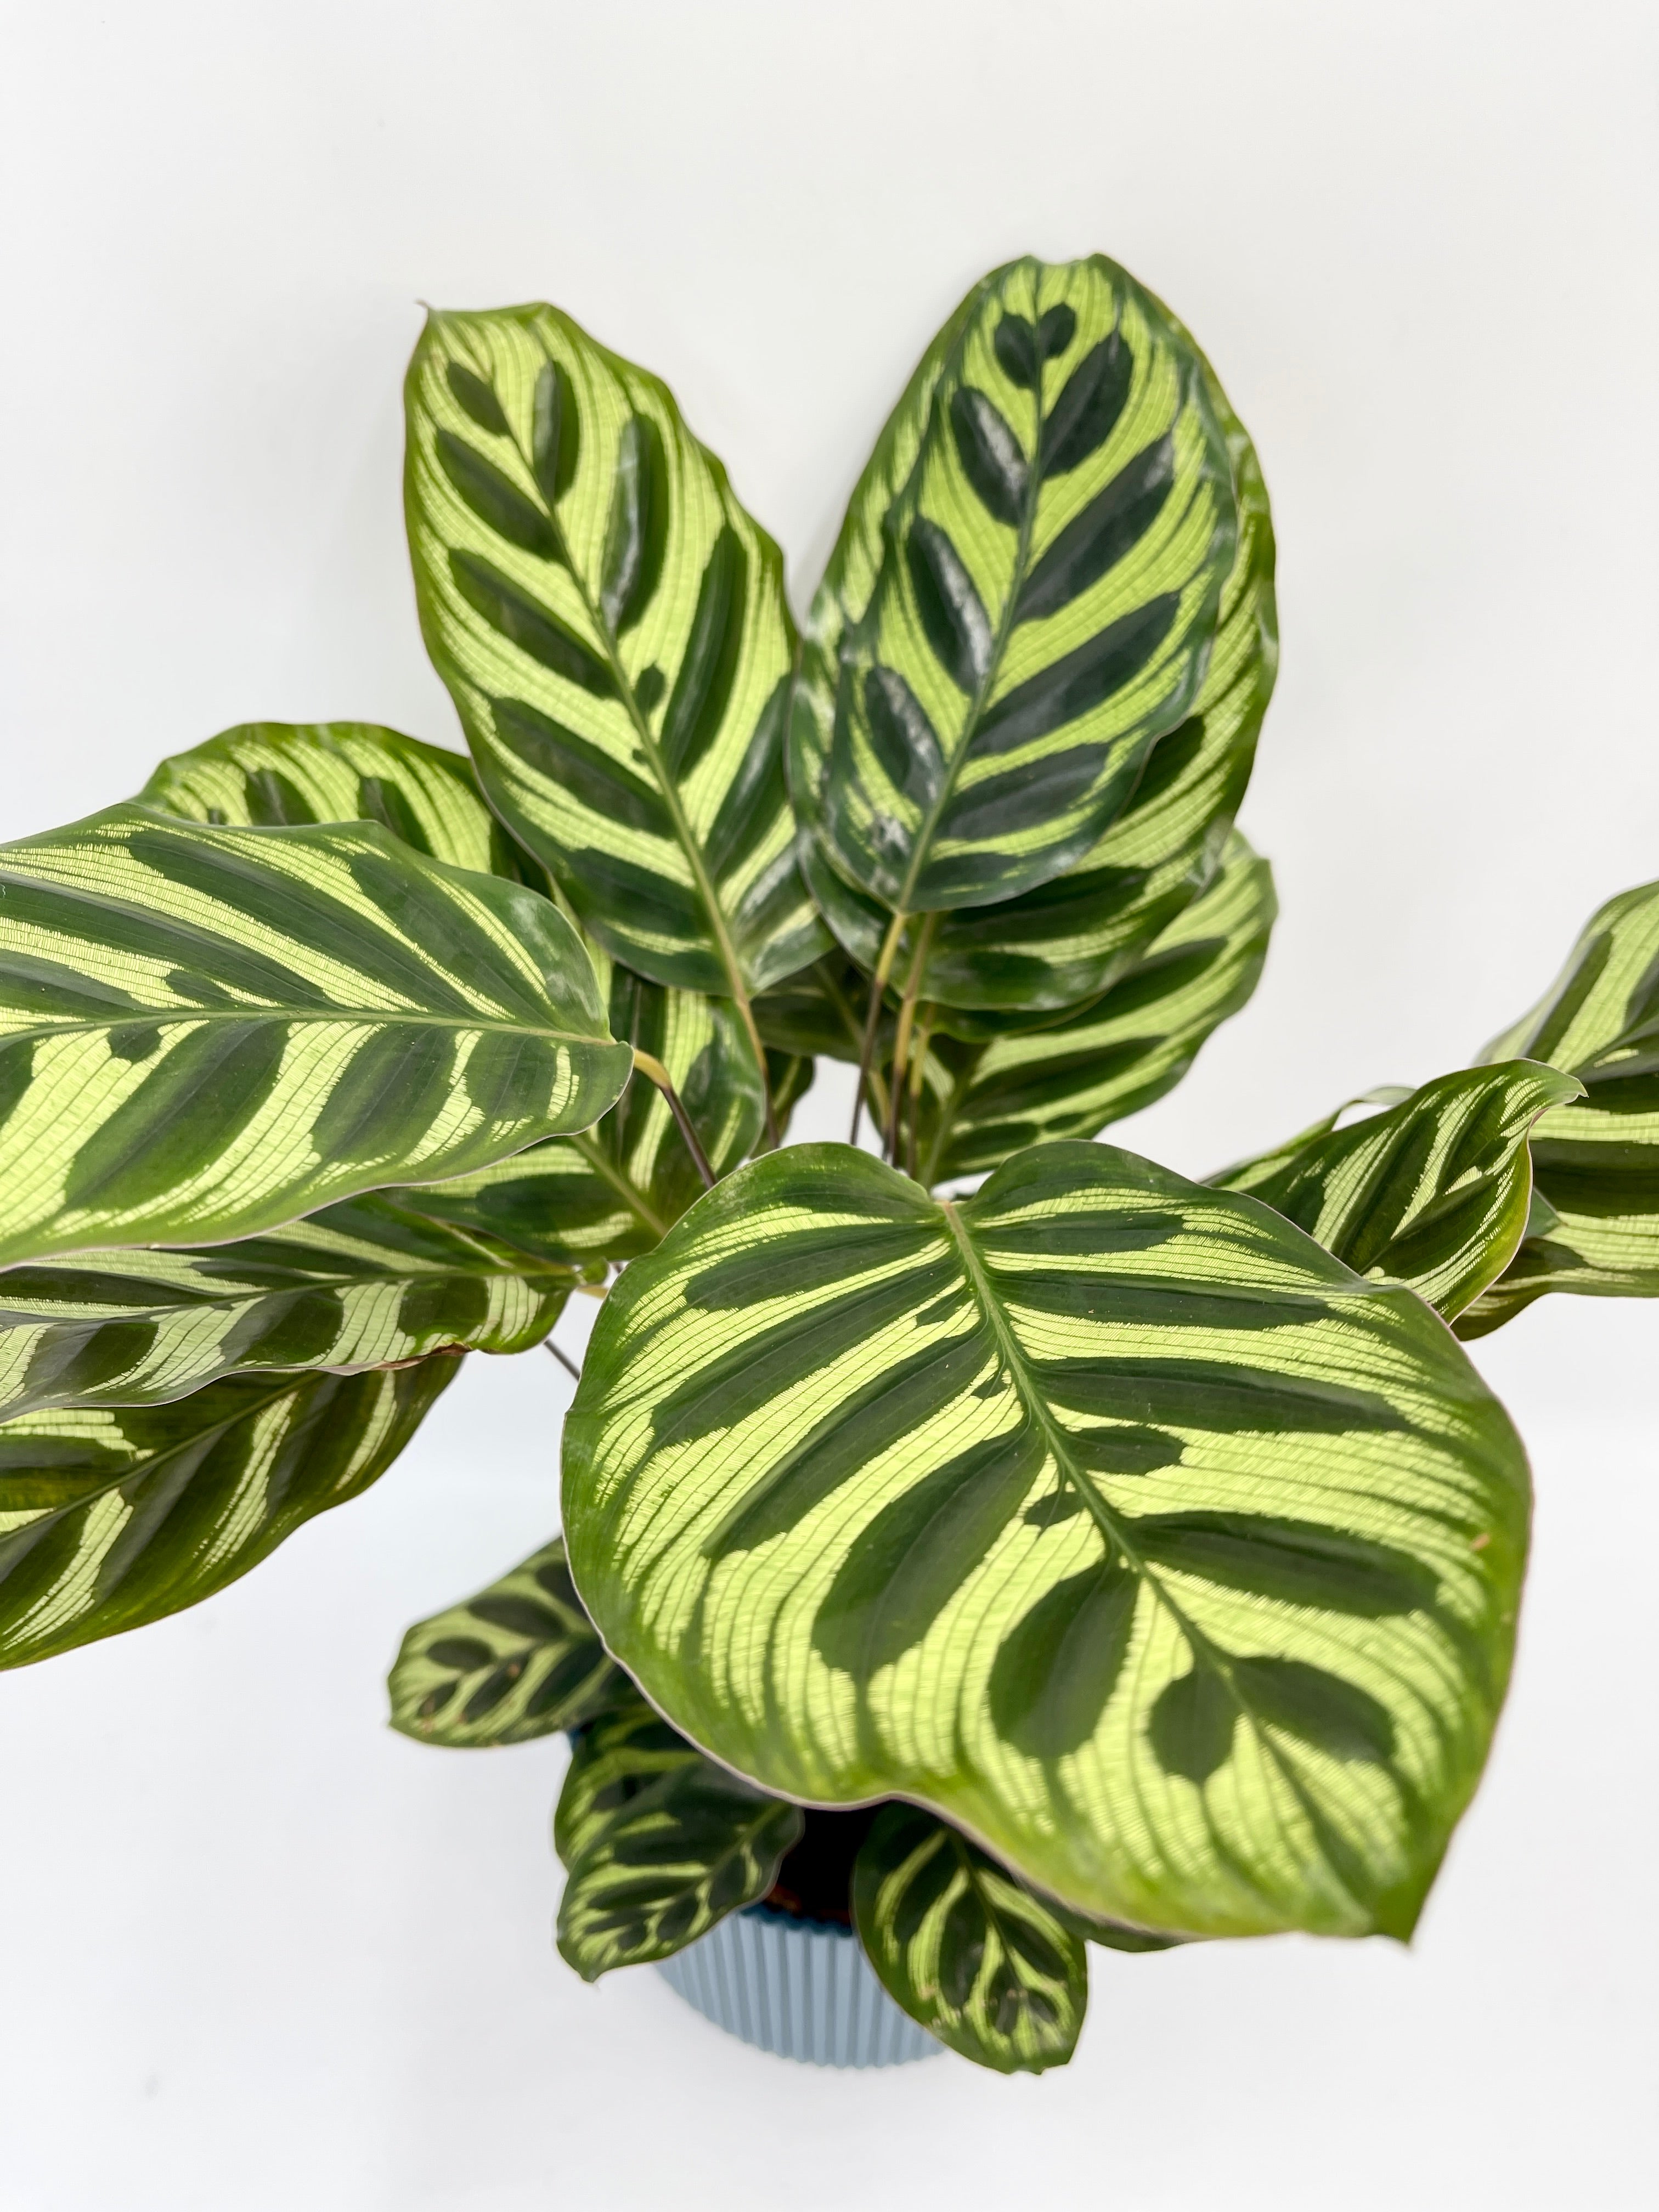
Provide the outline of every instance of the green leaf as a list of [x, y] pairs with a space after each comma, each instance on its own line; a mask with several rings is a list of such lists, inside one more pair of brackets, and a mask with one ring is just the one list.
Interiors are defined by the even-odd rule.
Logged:
[[856, 1932], [884, 1986], [904, 2011], [965, 2058], [1002, 2073], [1040, 2072], [1067, 2063], [1074, 2048], [1087, 2002], [1087, 1963], [1084, 1942], [1060, 1912], [955, 1830], [918, 1808], [894, 1803], [884, 1808], [858, 1855], [852, 1888]]
[[0, 1667], [29, 1663], [197, 1604], [247, 1571], [311, 1516], [361, 1493], [392, 1462], [460, 1363], [441, 1355], [402, 1369], [353, 1376], [231, 1376], [175, 1403], [118, 1409], [72, 1408], [27, 1416], [0, 1425]]
[[447, 1747], [486, 1747], [517, 1743], [581, 1726], [638, 1694], [605, 1652], [570, 1582], [562, 1540], [555, 1539], [488, 1589], [412, 1627], [406, 1634], [389, 1678], [392, 1727], [415, 1739]]
[[601, 1718], [578, 1740], [556, 1819], [555, 1842], [568, 1874], [556, 1925], [558, 1949], [568, 1962], [590, 1983], [614, 1968], [668, 1957], [694, 1942], [731, 1911], [765, 1895], [775, 1879], [779, 1861], [802, 1833], [800, 1808], [765, 1796], [703, 1757], [635, 1696], [625, 1708]]
[[547, 886], [541, 870], [513, 844], [485, 804], [471, 761], [377, 725], [350, 722], [300, 725], [266, 722], [234, 726], [194, 749], [163, 761], [140, 793], [141, 804], [216, 826], [289, 826], [357, 820], [374, 820], [413, 849], [450, 865]]
[[736, 501], [721, 466], [690, 434], [665, 385], [596, 344], [566, 315], [539, 307], [430, 318], [408, 373], [406, 508], [422, 629], [434, 661], [453, 696], [493, 805], [559, 882], [589, 932], [630, 968], [658, 982], [731, 997], [738, 1002], [814, 957], [825, 938], [797, 870], [781, 754], [794, 643], [778, 549]]
[[399, 1212], [392, 1195], [349, 1200], [268, 1236], [191, 1249], [104, 1249], [0, 1271], [0, 1420], [57, 1406], [154, 1404], [180, 1398], [233, 1371], [359, 1370], [457, 1349], [515, 1353], [543, 1341], [562, 1311], [575, 1279], [571, 1269], [494, 1249], [465, 1233]]
[[826, 1805], [896, 1796], [931, 1807], [1045, 1893], [1089, 1916], [1170, 1934], [1408, 1932], [1486, 1755], [1508, 1674], [1528, 1522], [1528, 1472], [1510, 1423], [1443, 1326], [1409, 1291], [1360, 1279], [1272, 1210], [1101, 1145], [1052, 1142], [1018, 1155], [970, 1200], [951, 1205], [848, 1146], [807, 1146], [754, 1162], [702, 1199], [655, 1252], [633, 1263], [602, 1310], [565, 1431], [564, 1526], [574, 1578], [608, 1647], [677, 1729], [764, 1788]]
[[1541, 1112], [1583, 1093], [1576, 1079], [1533, 1062], [1515, 1060], [1439, 1078], [1389, 1109], [1341, 1131], [1322, 1123], [1285, 1147], [1208, 1178], [1218, 1188], [1253, 1194], [1285, 1216], [1359, 1273], [1402, 1281], [1450, 1320], [1504, 1271], [1523, 1237], [1532, 1195], [1528, 1134]]
[[1196, 350], [1153, 299], [1118, 266], [1098, 256], [1056, 267], [1023, 259], [982, 279], [938, 336], [887, 425], [857, 489], [809, 623], [791, 735], [790, 782], [799, 815], [827, 861], [854, 887], [898, 915], [982, 906], [1047, 884], [1080, 861], [1127, 802], [1151, 746], [1194, 708], [1235, 546], [1237, 522], [1229, 457]]
[[1560, 977], [1538, 1006], [1485, 1049], [1487, 1062], [1520, 1056], [1543, 1061], [1577, 1078], [1584, 1088], [1583, 1099], [1551, 1109], [1537, 1122], [1530, 1143], [1538, 1213], [1504, 1277], [1459, 1320], [1460, 1335], [1486, 1334], [1547, 1291], [1605, 1296], [1659, 1297], [1659, 882], [1620, 894], [1600, 909], [1582, 933]]
[[531, 889], [423, 858], [378, 825], [216, 830], [125, 805], [0, 849], [0, 1263], [121, 1243], [198, 1243], [251, 1234], [379, 1184], [470, 1171], [554, 1132], [587, 1125], [615, 1100], [631, 1068], [629, 1049], [610, 1039], [586, 957], [565, 918]]
[[[1090, 851], [1058, 878], [1009, 900], [913, 919], [902, 932], [890, 972], [908, 983], [916, 956], [924, 962], [916, 994], [925, 1003], [998, 1009], [1006, 1016], [1073, 1007], [1103, 993], [1211, 880], [1226, 850], [1228, 832], [1248, 781], [1278, 662], [1274, 541], [1267, 495], [1254, 448], [1213, 374], [1200, 356], [1209, 399], [1228, 441], [1239, 531], [1203, 683], [1188, 715], [1154, 744], [1127, 804]], [[803, 863], [816, 898], [837, 935], [869, 971], [877, 966], [890, 917], [885, 908], [842, 881], [814, 838], [803, 840]]]
[[[1041, 1030], [996, 1036], [981, 1043], [934, 1032], [925, 1066], [917, 1154], [920, 1178], [929, 1184], [992, 1169], [1020, 1148], [1044, 1137], [1091, 1137], [1109, 1122], [1150, 1104], [1179, 1082], [1213, 1029], [1247, 1002], [1260, 976], [1277, 909], [1270, 867], [1234, 831], [1224, 865], [1203, 895], [1184, 908], [1112, 989], [1086, 1008]], [[936, 1017], [957, 1027], [970, 1027], [970, 1018], [955, 1011]]]
[[[593, 1128], [533, 1147], [481, 1172], [398, 1194], [400, 1206], [488, 1236], [541, 1261], [573, 1264], [620, 1261], [651, 1249], [704, 1186], [661, 1094], [643, 1075], [634, 1073], [617, 1103]], [[761, 1135], [764, 1109], [761, 1074], [746, 1031], [732, 1002], [652, 985], [617, 965], [610, 974], [609, 1019], [614, 1035], [654, 1054], [666, 1066], [717, 1175], [727, 1172], [748, 1155]], [[791, 1087], [780, 1111], [801, 1092], [799, 1074], [780, 1073]]]

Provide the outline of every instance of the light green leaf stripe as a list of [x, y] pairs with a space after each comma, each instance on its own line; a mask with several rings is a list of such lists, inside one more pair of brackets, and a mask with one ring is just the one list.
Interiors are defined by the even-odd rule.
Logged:
[[127, 805], [0, 849], [0, 1263], [127, 1242], [195, 1244], [253, 1233], [375, 1185], [470, 1171], [554, 1132], [586, 1126], [613, 1103], [631, 1070], [629, 1049], [609, 1037], [587, 957], [565, 918], [529, 888], [428, 860], [374, 823], [298, 829], [214, 829]]
[[955, 1830], [920, 1808], [896, 1804], [883, 1809], [857, 1857], [853, 1889], [854, 1923], [866, 1954], [888, 1991], [908, 2014], [963, 2057], [1000, 2073], [1041, 2072], [1070, 2060], [1088, 2002], [1085, 1945], [1059, 1912]]
[[633, 1686], [611, 1661], [578, 1599], [566, 1565], [562, 1539], [555, 1539], [489, 1588], [410, 1629], [389, 1676], [392, 1727], [418, 1741], [453, 1748], [490, 1747], [524, 1741], [580, 1727], [615, 1705], [638, 1699]]
[[309, 1517], [361, 1493], [394, 1460], [460, 1363], [442, 1355], [407, 1368], [356, 1376], [232, 1376], [174, 1404], [116, 1409], [66, 1409], [27, 1417], [0, 1425], [0, 1666], [20, 1666], [160, 1618], [198, 1602], [246, 1572]]
[[900, 914], [1002, 901], [1050, 880], [1082, 859], [1127, 801], [1151, 744], [1188, 714], [1200, 684], [1237, 529], [1231, 466], [1197, 353], [1150, 296], [1116, 264], [1098, 257], [1054, 267], [1027, 258], [988, 276], [946, 325], [886, 428], [857, 489], [809, 622], [791, 738], [791, 787], [801, 820], [847, 881]]
[[558, 1917], [557, 1942], [562, 1955], [588, 1982], [617, 1967], [666, 1958], [696, 1940], [729, 1912], [764, 1895], [775, 1880], [779, 1861], [802, 1832], [799, 1808], [763, 1795], [698, 1754], [636, 1696], [621, 1711], [600, 1719], [577, 1742], [556, 1821], [555, 1840], [568, 1875]]
[[[634, 1074], [617, 1104], [595, 1127], [540, 1145], [479, 1173], [398, 1194], [398, 1206], [433, 1219], [485, 1234], [542, 1261], [573, 1264], [617, 1262], [650, 1249], [704, 1187], [661, 1094], [642, 1075]], [[717, 1175], [727, 1172], [748, 1155], [762, 1134], [763, 1101], [760, 1074], [746, 1031], [731, 1002], [651, 985], [619, 966], [610, 971], [609, 1021], [615, 1036], [655, 1055], [666, 1066]]]
[[[903, 930], [890, 972], [907, 984], [918, 951], [924, 963], [917, 997], [953, 1007], [998, 1008], [1006, 1016], [1074, 1006], [1103, 993], [1211, 880], [1225, 855], [1229, 831], [1251, 772], [1259, 732], [1276, 677], [1279, 653], [1274, 586], [1275, 546], [1267, 495], [1255, 451], [1218, 382], [1200, 356], [1210, 400], [1228, 441], [1238, 516], [1237, 549], [1223, 592], [1206, 676], [1188, 714], [1154, 744], [1125, 808], [1089, 853], [1057, 879], [1007, 901], [915, 919]], [[815, 896], [841, 941], [873, 971], [890, 917], [883, 906], [845, 884], [813, 837], [802, 839], [803, 863]]]
[[1250, 1193], [1274, 1207], [1359, 1273], [1402, 1281], [1449, 1320], [1504, 1271], [1525, 1233], [1533, 1190], [1527, 1136], [1540, 1113], [1583, 1093], [1575, 1079], [1532, 1062], [1515, 1060], [1441, 1077], [1391, 1108], [1342, 1130], [1323, 1123], [1284, 1148], [1209, 1178], [1217, 1188]]
[[386, 1200], [370, 1196], [345, 1201], [265, 1237], [194, 1249], [110, 1249], [0, 1271], [0, 1420], [59, 1406], [155, 1404], [180, 1398], [233, 1371], [356, 1370], [414, 1359], [442, 1349], [517, 1352], [543, 1341], [563, 1308], [574, 1279], [573, 1270], [496, 1249], [453, 1229], [407, 1217]]
[[1459, 1334], [1472, 1338], [1499, 1325], [1547, 1291], [1605, 1296], [1659, 1296], [1659, 882], [1622, 893], [1597, 911], [1575, 945], [1562, 975], [1539, 1006], [1485, 1049], [1487, 1062], [1520, 1055], [1547, 1062], [1578, 1078], [1585, 1094], [1579, 1102], [1556, 1106], [1539, 1120], [1531, 1139], [1536, 1210], [1526, 1238], [1501, 1279], [1461, 1318]]
[[631, 968], [658, 982], [729, 996], [739, 1001], [822, 950], [825, 937], [796, 868], [781, 752], [794, 642], [777, 548], [737, 503], [720, 465], [690, 436], [665, 386], [604, 349], [555, 308], [532, 306], [488, 313], [432, 316], [407, 377], [406, 512], [422, 629], [433, 660], [451, 691], [494, 805], [561, 884], [590, 932]]
[[358, 820], [374, 820], [416, 851], [455, 866], [545, 884], [538, 868], [517, 849], [485, 805], [471, 761], [374, 724], [337, 722], [312, 725], [262, 723], [237, 726], [188, 751], [163, 760], [140, 794], [141, 804], [216, 826], [290, 826]]
[[898, 1796], [930, 1807], [1045, 1893], [1092, 1917], [1177, 1934], [1407, 1932], [1484, 1759], [1507, 1676], [1528, 1530], [1528, 1473], [1511, 1426], [1443, 1324], [1410, 1291], [1358, 1278], [1272, 1210], [1100, 1145], [1054, 1142], [1018, 1154], [967, 1202], [939, 1204], [896, 1172], [844, 1146], [805, 1146], [751, 1164], [698, 1202], [654, 1254], [633, 1263], [602, 1310], [565, 1432], [564, 1524], [574, 1579], [609, 1649], [678, 1729], [768, 1790], [831, 1805]]
[[[1271, 870], [1234, 831], [1224, 865], [1202, 896], [1184, 908], [1112, 989], [1085, 1010], [1048, 1028], [973, 1042], [934, 1032], [925, 1067], [918, 1154], [920, 1179], [932, 1184], [993, 1168], [1022, 1147], [1042, 1138], [1092, 1136], [1111, 1121], [1150, 1104], [1181, 1080], [1212, 1031], [1248, 1000], [1261, 975], [1277, 908]], [[961, 1013], [945, 1012], [937, 1020], [969, 1026]]]

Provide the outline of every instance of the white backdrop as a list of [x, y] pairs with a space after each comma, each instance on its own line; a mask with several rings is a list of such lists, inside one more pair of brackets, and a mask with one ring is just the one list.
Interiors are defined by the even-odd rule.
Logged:
[[[1285, 912], [1261, 991], [1173, 1098], [1113, 1134], [1194, 1173], [1284, 1135], [1350, 1092], [1457, 1066], [1543, 988], [1593, 906], [1659, 869], [1653, 711], [1657, 16], [1639, 3], [1442, 0], [854, 0], [578, 6], [562, 0], [14, 2], [3, 18], [3, 836], [49, 826], [131, 792], [157, 758], [244, 718], [369, 717], [453, 744], [453, 715], [421, 654], [401, 546], [399, 378], [422, 310], [548, 296], [661, 374], [784, 548], [804, 603], [867, 445], [926, 338], [975, 275], [1011, 253], [1112, 252], [1193, 324], [1258, 441], [1280, 529], [1284, 671], [1243, 823], [1276, 865]], [[1412, 1949], [1288, 1941], [1097, 1962], [1092, 2016], [1069, 2073], [1004, 2084], [950, 2058], [880, 2076], [823, 2075], [750, 2052], [700, 2022], [648, 1972], [586, 1990], [550, 1954], [557, 1877], [544, 1832], [562, 1749], [439, 1755], [386, 1731], [379, 1681], [404, 1625], [504, 1568], [552, 1528], [562, 1376], [544, 1359], [472, 1363], [394, 1474], [199, 1611], [0, 1681], [0, 2212], [529, 2212], [543, 2206], [888, 2208], [1056, 2199], [1099, 2208], [1641, 2208], [1655, 2203], [1651, 1551], [1659, 1532], [1651, 1382], [1659, 1309], [1549, 1300], [1477, 1352], [1534, 1445], [1540, 1510], [1518, 1680], [1492, 1768]], [[842, 1090], [800, 1123], [836, 1131]]]

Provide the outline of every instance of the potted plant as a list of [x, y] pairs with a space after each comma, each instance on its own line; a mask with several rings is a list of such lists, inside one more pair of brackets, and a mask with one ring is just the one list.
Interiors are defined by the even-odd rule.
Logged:
[[[547, 307], [431, 316], [409, 372], [407, 513], [421, 621], [471, 760], [365, 724], [245, 725], [163, 763], [137, 800], [0, 851], [0, 1656], [21, 1665], [197, 1602], [386, 1469], [467, 1352], [538, 1347], [573, 1294], [603, 1298], [564, 1434], [563, 1533], [489, 1589], [409, 1632], [391, 1679], [394, 1725], [451, 1747], [573, 1737], [554, 1837], [568, 1870], [557, 1941], [584, 1976], [653, 1960], [704, 2010], [774, 2049], [861, 2064], [948, 2047], [1004, 2072], [1065, 2063], [1085, 2007], [1088, 1953], [1279, 1931], [1407, 1937], [1484, 1761], [1507, 1683], [1527, 1547], [1529, 1475], [1514, 1430], [1461, 1346], [1548, 1290], [1643, 1296], [1659, 1291], [1658, 885], [1605, 907], [1540, 1006], [1460, 1071], [1337, 1109], [1276, 1151], [1196, 1183], [1094, 1138], [1170, 1087], [1255, 984], [1275, 912], [1270, 871], [1233, 829], [1278, 659], [1269, 504], [1253, 447], [1191, 334], [1116, 264], [1010, 264], [976, 285], [930, 347], [878, 442], [799, 639], [773, 545], [657, 382]], [[788, 1120], [822, 1055], [853, 1063], [873, 1145], [787, 1143]]]

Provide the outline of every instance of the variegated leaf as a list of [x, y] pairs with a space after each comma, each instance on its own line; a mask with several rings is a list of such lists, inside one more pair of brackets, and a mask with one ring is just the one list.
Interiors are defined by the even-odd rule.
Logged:
[[[495, 1238], [539, 1260], [574, 1264], [616, 1262], [650, 1249], [704, 1186], [659, 1091], [636, 1072], [617, 1103], [595, 1127], [535, 1146], [479, 1173], [398, 1194], [399, 1206]], [[611, 970], [609, 1020], [617, 1036], [653, 1054], [666, 1066], [716, 1174], [726, 1173], [749, 1154], [761, 1135], [764, 1107], [761, 1079], [747, 1032], [731, 1001], [652, 985], [618, 966]], [[785, 1107], [799, 1095], [799, 1076], [779, 1071], [791, 1088]]]
[[1196, 350], [1133, 277], [1099, 256], [1060, 266], [1018, 261], [982, 279], [941, 331], [889, 422], [857, 489], [810, 619], [791, 732], [791, 790], [805, 830], [847, 881], [898, 915], [1001, 902], [1053, 879], [1082, 860], [1127, 802], [1151, 747], [1194, 707], [1237, 536], [1231, 465]]
[[973, 1018], [957, 1009], [940, 1012], [927, 1045], [919, 1106], [907, 1110], [905, 1128], [918, 1128], [914, 1158], [919, 1178], [929, 1185], [988, 1170], [1039, 1138], [1087, 1136], [1162, 1097], [1184, 1075], [1213, 1029], [1247, 1002], [1260, 976], [1277, 909], [1270, 868], [1234, 831], [1224, 863], [1202, 896], [1184, 908], [1122, 978], [1097, 1002], [1045, 1029], [995, 1036], [982, 1043], [943, 1034], [943, 1024], [969, 1029]]
[[0, 1425], [0, 1667], [28, 1663], [195, 1605], [247, 1571], [311, 1516], [361, 1493], [392, 1462], [460, 1363], [441, 1354], [408, 1367], [348, 1376], [319, 1374], [228, 1377], [185, 1399], [161, 1406], [52, 1410]]
[[1584, 1086], [1582, 1099], [1552, 1108], [1537, 1122], [1531, 1139], [1535, 1209], [1522, 1245], [1503, 1276], [1460, 1319], [1459, 1334], [1474, 1338], [1501, 1324], [1547, 1291], [1605, 1296], [1659, 1297], [1659, 883], [1620, 894], [1597, 911], [1576, 945], [1562, 975], [1539, 1006], [1485, 1049], [1487, 1062], [1522, 1055], [1569, 1073]]
[[635, 1695], [628, 1705], [599, 1719], [578, 1739], [556, 1818], [555, 1839], [568, 1875], [558, 1917], [557, 1941], [561, 1954], [590, 1983], [613, 1968], [668, 1957], [697, 1939], [731, 1911], [764, 1895], [775, 1880], [779, 1862], [802, 1832], [799, 1808], [768, 1796], [700, 1755]]
[[416, 1740], [449, 1747], [488, 1747], [516, 1743], [580, 1727], [620, 1704], [637, 1699], [637, 1692], [605, 1652], [570, 1580], [562, 1538], [554, 1540], [481, 1593], [415, 1626], [406, 1634], [388, 1680], [392, 1726]]
[[664, 384], [609, 352], [551, 307], [433, 315], [417, 347], [407, 380], [406, 507], [423, 635], [458, 708], [493, 805], [562, 886], [588, 931], [633, 969], [659, 982], [731, 997], [745, 1009], [750, 994], [812, 958], [825, 938], [797, 870], [781, 753], [794, 642], [777, 548], [737, 503], [722, 468], [691, 436]]
[[845, 1146], [800, 1146], [750, 1164], [700, 1200], [653, 1254], [633, 1262], [602, 1310], [565, 1431], [564, 1524], [574, 1579], [608, 1647], [677, 1729], [763, 1787], [826, 1805], [898, 1796], [931, 1807], [1045, 1893], [1091, 1917], [1170, 1934], [1408, 1932], [1485, 1758], [1508, 1674], [1528, 1522], [1528, 1473], [1509, 1421], [1443, 1325], [1409, 1291], [1360, 1279], [1273, 1210], [1100, 1145], [1052, 1142], [1018, 1155], [967, 1202], [937, 1202], [897, 1172]]
[[860, 1941], [885, 1989], [905, 2012], [963, 2057], [1000, 2073], [1041, 2072], [1070, 2060], [1086, 2008], [1089, 1975], [1084, 1942], [1059, 1911], [951, 1827], [922, 1808], [895, 1803], [884, 1808], [858, 1855], [853, 1887], [854, 1921]]
[[140, 795], [141, 804], [216, 826], [289, 826], [358, 820], [374, 820], [416, 851], [456, 866], [547, 886], [540, 867], [516, 848], [485, 804], [471, 761], [377, 725], [337, 722], [312, 725], [261, 723], [239, 726], [161, 763]]
[[1541, 1112], [1583, 1093], [1575, 1079], [1534, 1062], [1516, 1060], [1442, 1077], [1366, 1120], [1337, 1130], [1334, 1116], [1286, 1146], [1208, 1178], [1218, 1188], [1249, 1193], [1272, 1206], [1358, 1273], [1402, 1281], [1449, 1320], [1504, 1272], [1525, 1231], [1532, 1192], [1528, 1135]]
[[[1011, 899], [914, 918], [903, 929], [891, 963], [892, 975], [908, 984], [916, 957], [922, 958], [918, 999], [957, 1007], [995, 1007], [1006, 1017], [1074, 1006], [1103, 992], [1210, 880], [1224, 854], [1229, 830], [1248, 781], [1278, 664], [1274, 540], [1266, 488], [1254, 448], [1213, 374], [1199, 356], [1209, 398], [1227, 439], [1238, 516], [1238, 542], [1222, 597], [1206, 675], [1188, 714], [1154, 744], [1123, 811], [1076, 865], [1052, 881]], [[868, 972], [877, 967], [890, 919], [887, 908], [839, 877], [816, 838], [803, 840], [803, 861], [820, 909]]]
[[152, 1404], [180, 1398], [231, 1372], [328, 1369], [337, 1374], [409, 1361], [442, 1349], [517, 1352], [543, 1341], [560, 1314], [575, 1279], [574, 1270], [495, 1248], [472, 1236], [398, 1212], [394, 1194], [349, 1200], [266, 1236], [197, 1249], [118, 1249], [71, 1255], [0, 1271], [0, 1420], [57, 1406]]
[[555, 908], [529, 888], [427, 860], [375, 823], [294, 829], [218, 829], [125, 805], [0, 851], [0, 1262], [136, 1242], [193, 1244], [253, 1233], [374, 1185], [470, 1171], [556, 1131], [586, 1127], [615, 1101], [631, 1069], [630, 1054], [607, 1033], [590, 965], [572, 928]]

